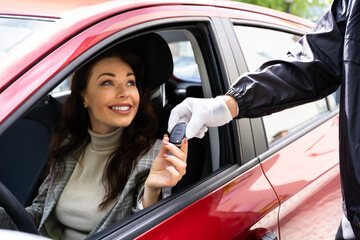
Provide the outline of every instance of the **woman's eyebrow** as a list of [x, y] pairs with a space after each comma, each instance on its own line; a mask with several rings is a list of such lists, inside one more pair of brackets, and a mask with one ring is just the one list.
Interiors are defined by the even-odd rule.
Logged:
[[[117, 76], [113, 73], [103, 73], [99, 75], [97, 79], [98, 79], [103, 76], [108, 76], [115, 77]], [[135, 74], [131, 72], [130, 72], [126, 74], [126, 77], [133, 76], [135, 76]]]
[[103, 76], [107, 76], [106, 75], [108, 76], [115, 77], [116, 75], [112, 73], [103, 73], [99, 75], [97, 79], [98, 79]]

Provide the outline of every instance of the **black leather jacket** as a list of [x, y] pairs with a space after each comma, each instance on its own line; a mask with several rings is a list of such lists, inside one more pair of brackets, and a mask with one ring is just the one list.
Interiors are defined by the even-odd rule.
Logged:
[[298, 41], [295, 49], [288, 53], [288, 60], [273, 60], [262, 65], [257, 72], [243, 75], [238, 80], [226, 93], [232, 96], [238, 101], [239, 110], [238, 118], [245, 117], [259, 117], [297, 105], [322, 98], [333, 92], [341, 85], [340, 110], [340, 170], [345, 214], [351, 223], [356, 236], [360, 239], [360, 1], [352, 0], [334, 0], [330, 10], [319, 20], [312, 32], [307, 34]]

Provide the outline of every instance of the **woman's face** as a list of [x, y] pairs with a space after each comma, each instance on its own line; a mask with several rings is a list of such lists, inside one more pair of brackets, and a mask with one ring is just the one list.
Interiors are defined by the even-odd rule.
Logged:
[[87, 109], [89, 114], [92, 131], [103, 134], [112, 132], [119, 127], [128, 127], [136, 115], [138, 108], [140, 99], [138, 90], [136, 86], [136, 81], [134, 73], [131, 67], [121, 59], [116, 57], [110, 57], [101, 60], [94, 65], [91, 70], [86, 89], [82, 94], [84, 101], [84, 105]]

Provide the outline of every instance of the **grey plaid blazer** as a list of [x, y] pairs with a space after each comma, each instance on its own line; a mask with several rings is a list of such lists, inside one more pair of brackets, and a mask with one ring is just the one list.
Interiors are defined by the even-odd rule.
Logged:
[[[56, 181], [53, 175], [49, 174], [40, 187], [38, 196], [34, 200], [31, 206], [27, 207], [26, 209], [34, 221], [41, 235], [50, 237], [54, 239], [60, 239], [64, 228], [59, 224], [53, 215], [53, 210], [78, 161], [79, 154], [74, 154], [65, 160], [65, 171], [60, 181]], [[153, 147], [141, 158], [131, 173], [123, 191], [119, 196], [115, 204], [111, 209], [92, 231], [89, 236], [107, 228], [111, 225], [125, 218], [138, 210], [136, 207], [138, 195], [144, 184], [150, 170], [152, 162], [156, 157], [161, 147], [161, 140], [157, 140]], [[7, 229], [16, 229], [15, 226], [2, 208], [0, 208], [0, 228]], [[162, 198], [169, 196], [171, 191], [170, 189], [162, 189]]]

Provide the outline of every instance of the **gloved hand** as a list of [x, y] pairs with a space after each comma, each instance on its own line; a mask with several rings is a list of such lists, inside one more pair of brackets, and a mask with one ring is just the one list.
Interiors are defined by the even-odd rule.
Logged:
[[204, 136], [209, 127], [214, 127], [221, 126], [231, 121], [232, 117], [230, 112], [227, 106], [224, 101], [222, 96], [219, 96], [215, 98], [187, 98], [181, 103], [172, 109], [169, 119], [168, 124], [168, 130], [169, 134], [177, 123], [184, 121], [188, 122], [186, 130], [186, 136], [189, 140], [194, 137], [201, 138]]

